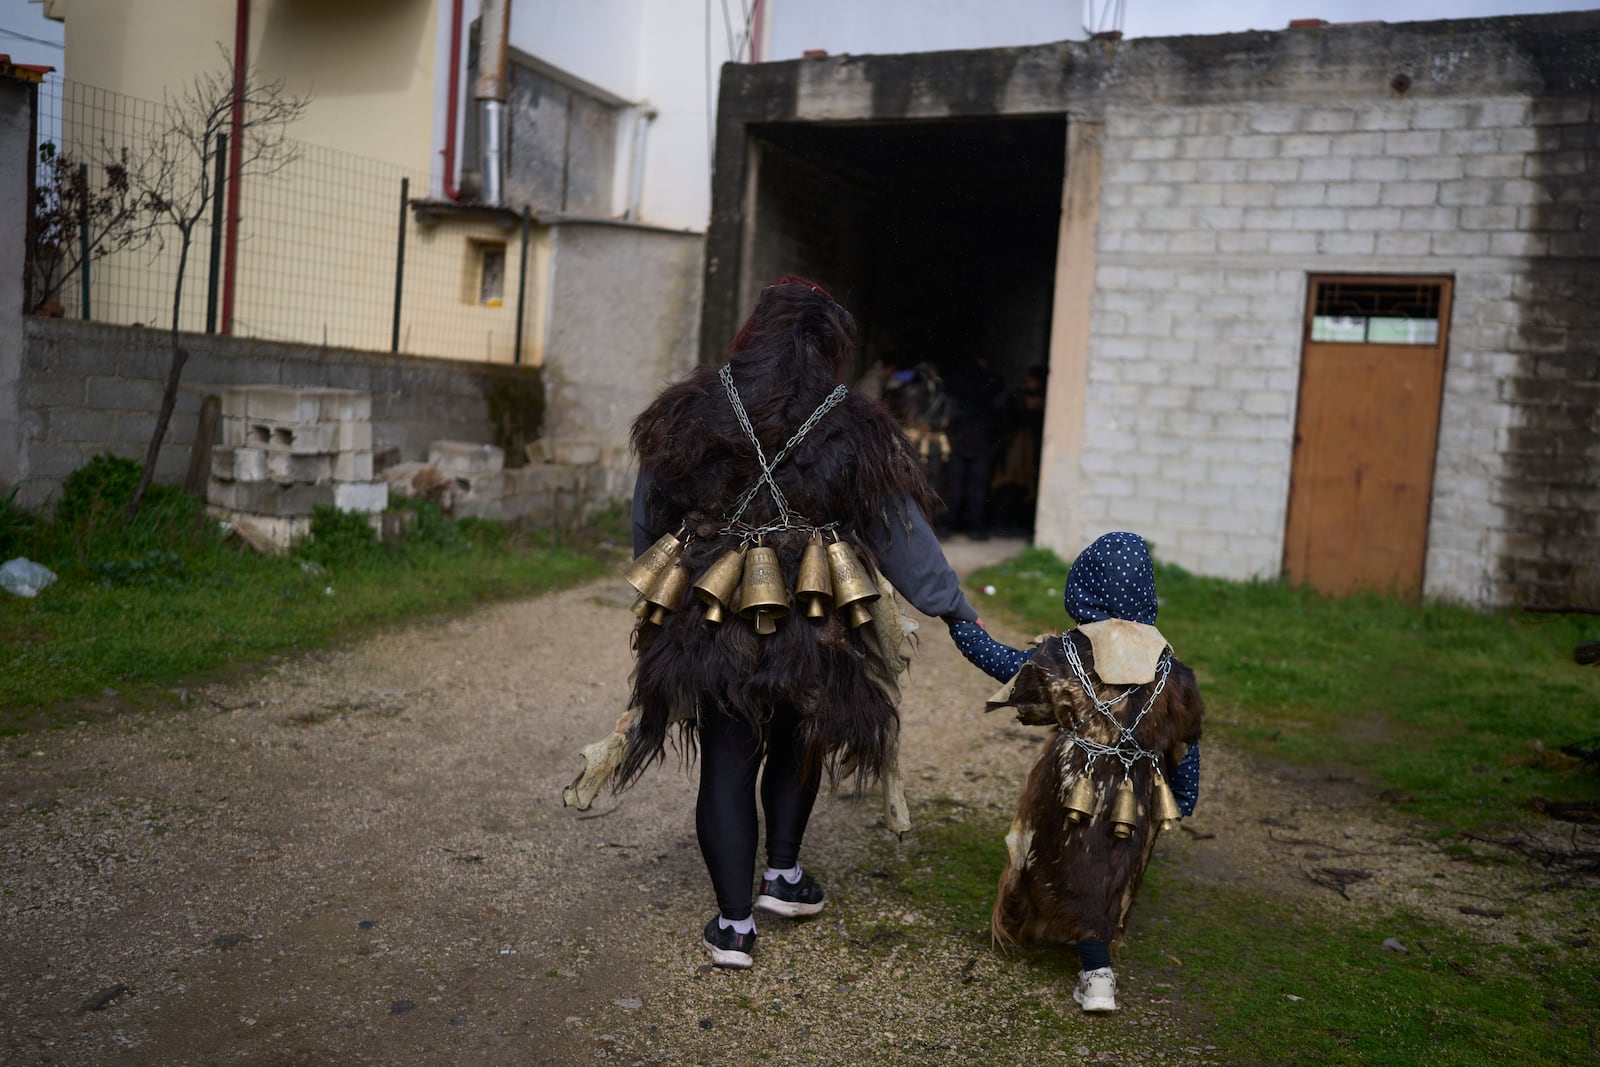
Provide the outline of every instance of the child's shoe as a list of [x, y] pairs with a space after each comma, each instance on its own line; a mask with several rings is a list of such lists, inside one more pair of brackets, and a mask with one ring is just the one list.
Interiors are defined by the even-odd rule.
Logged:
[[1072, 996], [1085, 1012], [1110, 1012], [1118, 1010], [1115, 1000], [1116, 981], [1111, 968], [1100, 968], [1092, 971], [1081, 971]]
[[703, 944], [712, 956], [713, 963], [719, 967], [746, 969], [753, 965], [752, 953], [757, 937], [756, 931], [741, 933], [729, 927], [722, 926], [720, 915], [713, 917], [705, 927]]

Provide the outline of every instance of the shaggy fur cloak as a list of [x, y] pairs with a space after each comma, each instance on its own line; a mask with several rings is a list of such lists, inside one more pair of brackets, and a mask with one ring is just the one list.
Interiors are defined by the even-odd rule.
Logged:
[[[882, 689], [869, 680], [864, 634], [849, 628], [836, 612], [816, 621], [791, 610], [772, 635], [758, 636], [749, 622], [733, 616], [720, 625], [705, 622], [703, 608], [692, 594], [659, 625], [641, 621], [634, 634], [637, 659], [631, 706], [637, 709], [617, 780], [621, 789], [662, 754], [671, 723], [681, 723], [691, 753], [698, 716], [724, 711], [764, 728], [776, 705], [796, 707], [808, 765], [850, 769], [872, 779], [880, 772], [897, 730], [896, 708]], [[694, 581], [741, 539], [722, 532], [728, 512], [761, 474], [754, 448], [738, 421], [715, 368], [702, 368], [667, 389], [637, 418], [631, 435], [642, 473], [651, 479], [645, 506], [651, 538], [685, 528], [691, 537], [682, 558]], [[823, 417], [774, 471], [793, 519], [820, 526], [830, 523], [875, 573], [882, 538], [900, 535], [907, 508], [927, 509], [930, 490], [902, 434], [878, 403], [852, 394]], [[735, 354], [730, 364], [743, 406], [770, 461], [836, 385], [824, 360]], [[793, 530], [767, 535], [762, 544], [777, 550], [787, 590], [792, 592], [807, 533]], [[779, 515], [770, 492], [763, 486], [741, 518], [757, 528]]]
[[[1130, 773], [1137, 811], [1137, 830], [1122, 840], [1112, 834], [1108, 814], [1113, 795], [1125, 775], [1121, 760], [1101, 756], [1093, 764], [1094, 818], [1077, 824], [1066, 820], [1065, 801], [1087, 761], [1083, 749], [1071, 743], [1072, 732], [1100, 744], [1115, 745], [1117, 728], [1096, 711], [1067, 660], [1062, 642], [1071, 641], [1101, 700], [1112, 699], [1128, 687], [1103, 685], [1094, 671], [1093, 647], [1085, 635], [1076, 630], [1047, 638], [1011, 682], [1009, 697], [998, 705], [1013, 707], [1020, 723], [1054, 726], [1020, 796], [1008, 841], [1009, 858], [1001, 877], [991, 925], [996, 941], [1014, 942], [1031, 939], [1075, 944], [1086, 936], [1110, 944], [1121, 934], [1160, 828], [1152, 819], [1156, 768], [1149, 759], [1134, 760]], [[1134, 733], [1140, 746], [1157, 754], [1161, 773], [1170, 780], [1189, 745], [1200, 739], [1203, 706], [1192, 671], [1173, 658], [1165, 686]], [[1113, 710], [1121, 724], [1128, 724], [1148, 702], [1154, 682], [1140, 686]]]

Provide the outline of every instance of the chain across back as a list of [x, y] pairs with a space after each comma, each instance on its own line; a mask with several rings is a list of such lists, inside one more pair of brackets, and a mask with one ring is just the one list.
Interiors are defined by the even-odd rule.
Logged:
[[[725, 364], [718, 373], [739, 424], [754, 448], [760, 471], [757, 481], [738, 500], [727, 518], [723, 532], [758, 539], [762, 534], [793, 530], [812, 532], [831, 529], [838, 524], [814, 525], [803, 516], [794, 516], [773, 474], [775, 469], [825, 415], [846, 398], [848, 391], [842, 384], [835, 387], [769, 461], [753, 428], [733, 380], [731, 367]], [[742, 516], [763, 486], [767, 487], [778, 512], [777, 521], [753, 528], [741, 522]]]
[[1148, 758], [1159, 771], [1160, 764], [1156, 753], [1140, 745], [1134, 735], [1144, 716], [1149, 712], [1164, 689], [1170, 673], [1172, 658], [1170, 649], [1163, 651], [1157, 666], [1155, 683], [1145, 704], [1127, 725], [1123, 725], [1116, 717], [1112, 710], [1138, 690], [1138, 685], [1127, 688], [1120, 695], [1104, 701], [1097, 696], [1096, 685], [1089, 675], [1071, 639], [1063, 634], [1061, 640], [1067, 659], [1076, 679], [1093, 706], [1093, 714], [1104, 716], [1117, 730], [1116, 745], [1107, 746], [1083, 737], [1074, 731], [1068, 731], [1071, 743], [1085, 752], [1090, 767], [1096, 758], [1116, 759], [1122, 763], [1126, 779], [1134, 762]]

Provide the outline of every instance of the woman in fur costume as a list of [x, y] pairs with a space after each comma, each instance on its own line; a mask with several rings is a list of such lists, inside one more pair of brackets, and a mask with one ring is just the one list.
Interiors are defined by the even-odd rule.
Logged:
[[[977, 620], [927, 523], [930, 491], [904, 438], [884, 408], [838, 384], [854, 363], [855, 324], [849, 313], [813, 282], [788, 276], [763, 290], [722, 368], [702, 368], [664, 390], [637, 419], [631, 432], [640, 467], [633, 509], [635, 555], [677, 530], [690, 579], [697, 582], [730, 550], [757, 545], [775, 550], [785, 591], [794, 589], [802, 554], [814, 533], [850, 544], [865, 567], [882, 575], [920, 611], [952, 621]], [[903, 665], [878, 625], [852, 626], [834, 610], [817, 619], [792, 611], [764, 635], [730, 609], [726, 621], [713, 624], [691, 597], [658, 620], [643, 619], [635, 631], [637, 665], [618, 789], [663, 755], [669, 729], [676, 724], [701, 765], [695, 829], [720, 908], [705, 929], [705, 945], [718, 966], [749, 967], [755, 934], [752, 906], [785, 916], [812, 915], [823, 907], [823, 890], [798, 865], [801, 842], [824, 771], [873, 780], [893, 761], [898, 728], [893, 677]], [[767, 868], [753, 902], [751, 883], [758, 837], [757, 776], [764, 763], [759, 792], [766, 823]], [[897, 612], [890, 644], [900, 644]]]
[[[1053, 727], [1022, 791], [1007, 842], [1009, 856], [992, 913], [992, 933], [1001, 944], [1033, 939], [1076, 944], [1082, 964], [1073, 996], [1086, 1012], [1114, 1011], [1116, 983], [1110, 964], [1110, 946], [1121, 934], [1160, 829], [1168, 816], [1191, 814], [1198, 792], [1199, 744], [1203, 706], [1192, 671], [1177, 660], [1156, 627], [1157, 602], [1152, 563], [1143, 539], [1129, 532], [1101, 536], [1072, 563], [1067, 582], [1064, 606], [1079, 626], [1024, 651], [995, 642], [977, 624], [953, 623], [952, 634], [968, 660], [1007, 684], [989, 706], [1013, 708], [1020, 723]], [[1119, 806], [1125, 782], [1129, 793]]]

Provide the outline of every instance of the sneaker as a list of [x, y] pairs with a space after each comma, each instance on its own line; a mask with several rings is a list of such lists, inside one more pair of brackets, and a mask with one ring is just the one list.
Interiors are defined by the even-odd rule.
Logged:
[[750, 968], [753, 963], [751, 954], [757, 938], [756, 931], [742, 934], [730, 928], [721, 927], [720, 915], [712, 917], [704, 929], [704, 946], [710, 952], [714, 964], [719, 967], [738, 968]]
[[1118, 1010], [1115, 1000], [1116, 981], [1111, 968], [1100, 968], [1092, 971], [1081, 971], [1072, 996], [1085, 1012], [1109, 1012]]
[[759, 895], [755, 899], [753, 907], [787, 917], [794, 917], [814, 915], [822, 910], [824, 905], [824, 891], [810, 875], [802, 871], [799, 881], [792, 883], [780, 876], [770, 879], [763, 878]]

